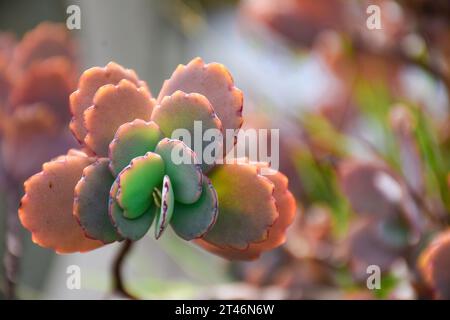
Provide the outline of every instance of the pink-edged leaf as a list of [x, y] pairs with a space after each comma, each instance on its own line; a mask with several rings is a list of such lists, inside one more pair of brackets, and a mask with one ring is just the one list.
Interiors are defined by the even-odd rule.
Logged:
[[218, 199], [217, 194], [212, 184], [208, 178], [205, 175], [202, 179], [203, 182], [201, 196], [194, 204], [184, 204], [177, 202], [175, 204], [174, 213], [170, 224], [178, 236], [188, 241], [202, 237], [206, 233], [212, 228], [216, 221], [218, 213]]
[[136, 241], [140, 239], [147, 233], [153, 222], [156, 212], [158, 208], [152, 203], [148, 209], [142, 215], [137, 218], [133, 219], [129, 219], [124, 216], [124, 212], [115, 199], [117, 194], [118, 188], [118, 181], [116, 180], [113, 184], [111, 188], [109, 200], [109, 216], [112, 223], [114, 227], [117, 231], [123, 238], [131, 240]]
[[87, 133], [84, 124], [84, 111], [88, 108], [93, 105], [93, 98], [99, 88], [105, 85], [110, 84], [117, 85], [123, 78], [131, 82], [137, 86], [147, 88], [145, 82], [141, 81], [133, 70], [126, 69], [114, 62], [110, 62], [104, 67], [94, 67], [87, 70], [80, 77], [77, 90], [70, 95], [70, 109], [73, 116], [70, 124], [70, 128], [76, 139], [82, 144]]
[[121, 80], [118, 85], [105, 85], [98, 90], [94, 97], [93, 105], [84, 111], [85, 126], [87, 131], [85, 142], [88, 147], [99, 156], [108, 156], [110, 143], [113, 139], [118, 128], [123, 124], [137, 119], [150, 120], [153, 108], [154, 101], [145, 87], [138, 88], [131, 82], [127, 80]]
[[264, 167], [269, 174], [264, 176], [274, 184], [274, 191], [273, 195], [275, 199], [279, 216], [269, 231], [267, 239], [258, 243], [251, 243], [246, 250], [242, 250], [231, 248], [222, 248], [207, 242], [202, 239], [197, 240], [196, 243], [198, 244], [208, 251], [230, 260], [253, 260], [259, 257], [264, 252], [276, 248], [285, 242], [286, 238], [286, 229], [293, 223], [296, 213], [296, 202], [294, 197], [288, 188], [288, 178], [282, 174], [271, 169], [267, 168], [267, 164], [261, 163], [255, 163], [259, 170]]
[[232, 164], [225, 164], [217, 167], [208, 175], [212, 183], [217, 192], [219, 203], [219, 215], [215, 224], [210, 231], [203, 236], [203, 239], [213, 245], [224, 248], [230, 248], [243, 250], [248, 248], [251, 243], [261, 242], [267, 239], [269, 230], [274, 224], [279, 216], [273, 195], [274, 191], [274, 184], [268, 179], [258, 174], [258, 169], [255, 165], [243, 163], [243, 164], [234, 163]]
[[25, 34], [23, 38], [15, 48], [12, 62], [15, 68], [27, 69], [32, 63], [42, 61], [49, 58], [58, 56], [67, 58], [71, 61], [73, 61], [75, 57], [75, 46], [71, 36], [65, 24], [49, 22], [44, 22]]
[[46, 163], [43, 166], [43, 171], [29, 178], [25, 183], [25, 196], [22, 198], [19, 210], [19, 217], [22, 225], [32, 233], [32, 241], [43, 247], [50, 248], [59, 253], [64, 253], [83, 252], [95, 249], [103, 245], [102, 241], [92, 240], [87, 238], [84, 233], [73, 214], [74, 190], [75, 186], [80, 179], [84, 168], [95, 161], [93, 158], [72, 156], [68, 156], [63, 159]]
[[121, 125], [117, 131], [112, 142], [110, 143], [109, 148], [110, 168], [113, 175], [117, 176], [118, 173], [130, 163], [133, 158], [144, 155], [149, 151], [154, 151], [159, 141], [163, 139], [163, 135], [158, 126], [154, 121], [146, 122], [140, 119], [133, 120], [134, 121]]
[[33, 64], [16, 83], [12, 90], [9, 99], [10, 104], [13, 108], [17, 108], [26, 105], [37, 103], [46, 104], [59, 119], [63, 125], [70, 119], [70, 114], [68, 97], [75, 87], [75, 82], [73, 66], [67, 59], [59, 57], [55, 57], [42, 62]]
[[109, 217], [109, 195], [114, 179], [109, 169], [109, 159], [105, 158], [101, 158], [84, 169], [82, 177], [77, 184], [74, 191], [74, 214], [84, 231], [87, 237], [101, 241], [104, 243], [111, 243], [121, 239], [112, 224]]
[[166, 80], [163, 85], [158, 97], [158, 103], [161, 103], [165, 96], [169, 96], [178, 90], [188, 93], [198, 93], [203, 95], [209, 100], [222, 123], [224, 129], [239, 129], [242, 124], [243, 93], [235, 87], [233, 79], [226, 67], [218, 63], [213, 63], [205, 64], [201, 58], [195, 58], [186, 65], [179, 65], [174, 72], [170, 79]]
[[[202, 191], [202, 172], [200, 168], [197, 164], [197, 158], [194, 152], [181, 141], [165, 138], [159, 142], [155, 150], [155, 153], [159, 154], [165, 163], [165, 172], [170, 178], [174, 192], [176, 201], [185, 204], [192, 204], [198, 200]], [[174, 155], [178, 155], [179, 159], [174, 159]]]
[[[178, 90], [173, 95], [164, 97], [158, 106], [156, 106], [151, 119], [158, 124], [166, 137], [174, 139], [179, 139], [186, 138], [182, 140], [188, 147], [197, 152], [196, 156], [201, 163], [202, 169], [205, 171], [214, 164], [216, 157], [220, 155], [220, 150], [222, 147], [222, 124], [209, 102], [203, 95], [195, 93], [187, 94]], [[215, 129], [217, 134], [217, 152], [209, 159], [203, 157], [204, 154], [209, 154], [206, 149], [211, 142], [209, 141], [203, 141], [204, 134], [207, 129]], [[187, 137], [180, 137], [176, 134], [179, 129], [185, 129], [190, 134], [188, 142]], [[195, 150], [196, 146], [196, 141], [201, 141], [202, 150]]]

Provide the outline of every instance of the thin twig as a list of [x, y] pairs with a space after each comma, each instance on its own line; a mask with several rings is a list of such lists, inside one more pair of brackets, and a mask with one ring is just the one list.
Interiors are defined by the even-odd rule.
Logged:
[[125, 260], [129, 253], [132, 248], [134, 242], [130, 240], [124, 240], [124, 241], [114, 261], [113, 266], [112, 274], [113, 278], [112, 280], [113, 284], [113, 292], [122, 296], [126, 298], [133, 299], [138, 299], [128, 291], [125, 286], [123, 278], [123, 268]]

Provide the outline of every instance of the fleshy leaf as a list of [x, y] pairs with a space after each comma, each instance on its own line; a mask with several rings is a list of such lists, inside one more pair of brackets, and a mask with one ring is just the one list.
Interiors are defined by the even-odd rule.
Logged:
[[110, 142], [112, 141], [117, 130], [122, 124], [138, 119], [149, 120], [152, 113], [154, 102], [146, 88], [138, 88], [131, 82], [127, 80], [121, 80], [118, 85], [105, 85], [98, 90], [94, 97], [94, 105], [85, 110], [84, 116], [87, 133], [85, 140], [86, 145], [99, 156], [108, 156]]
[[119, 189], [117, 193], [116, 199], [121, 208], [124, 210], [124, 215], [126, 218], [133, 219], [138, 217], [144, 213], [150, 206], [153, 201], [152, 194], [155, 188], [159, 187], [164, 176], [164, 162], [160, 156], [152, 152], [148, 152], [146, 155], [133, 159], [130, 164], [121, 171], [117, 178]]
[[351, 159], [345, 161], [340, 164], [338, 172], [338, 181], [343, 193], [348, 199], [354, 211], [360, 214], [367, 215], [376, 215], [380, 216], [385, 215], [389, 216], [394, 215], [399, 212], [404, 193], [402, 185], [392, 172], [380, 164], [369, 162], [365, 162], [358, 160]]
[[153, 222], [157, 208], [153, 203], [150, 206], [144, 214], [135, 219], [129, 219], [124, 216], [124, 212], [117, 203], [117, 201], [115, 200], [118, 189], [118, 185], [117, 180], [113, 184], [111, 188], [109, 202], [109, 215], [112, 223], [116, 229], [119, 234], [124, 238], [134, 241], [141, 239], [147, 232], [151, 226]]
[[109, 62], [105, 67], [94, 67], [87, 70], [81, 75], [78, 85], [78, 90], [74, 92], [70, 95], [70, 109], [73, 116], [70, 124], [70, 128], [76, 139], [82, 144], [87, 133], [84, 124], [84, 111], [93, 105], [93, 98], [99, 88], [105, 85], [110, 84], [117, 85], [122, 79], [126, 79], [139, 87], [147, 88], [146, 82], [141, 81], [133, 70], [123, 68], [123, 67], [113, 62]]
[[205, 64], [201, 58], [195, 58], [186, 65], [179, 65], [169, 79], [165, 81], [158, 97], [158, 103], [161, 103], [164, 97], [172, 95], [175, 91], [180, 90], [187, 93], [198, 93], [203, 95], [209, 100], [222, 123], [224, 129], [239, 129], [242, 124], [243, 93], [234, 86], [234, 82], [232, 77], [228, 70], [222, 64], [216, 63]]
[[71, 148], [73, 149], [69, 149], [67, 153], [68, 156], [76, 156], [85, 157], [89, 156], [82, 150], [78, 150], [80, 149]]
[[111, 159], [110, 166], [111, 171], [116, 177], [122, 169], [128, 165], [133, 158], [144, 155], [149, 151], [154, 151], [157, 144], [163, 137], [162, 133], [155, 122], [146, 122], [140, 119], [133, 120], [134, 121], [121, 125], [117, 131], [113, 140], [109, 146], [109, 158]]
[[54, 250], [59, 253], [83, 252], [95, 249], [103, 245], [100, 241], [88, 239], [73, 215], [73, 203], [74, 187], [81, 177], [83, 169], [88, 165], [95, 161], [93, 158], [68, 156], [64, 159], [43, 164], [43, 171], [29, 178], [25, 183], [25, 195], [22, 199], [19, 211], [19, 217], [23, 226], [31, 232], [33, 242], [43, 247], [55, 249]]
[[169, 176], [165, 175], [163, 181], [161, 195], [161, 206], [159, 212], [156, 219], [155, 232], [155, 238], [159, 239], [169, 224], [171, 220], [174, 208], [174, 194], [172, 185]]
[[252, 244], [250, 249], [259, 251], [272, 249], [281, 245], [286, 241], [286, 229], [293, 223], [296, 213], [296, 203], [295, 198], [288, 188], [288, 178], [283, 173], [274, 171], [273, 169], [267, 168], [267, 163], [254, 163], [259, 169], [259, 174], [263, 166], [269, 174], [263, 176], [268, 179], [273, 183], [275, 188], [273, 195], [275, 199], [277, 209], [279, 213], [279, 217], [278, 218], [270, 230], [268, 238], [264, 243], [258, 244]]
[[101, 158], [94, 163], [83, 170], [83, 176], [77, 184], [75, 188], [74, 214], [84, 231], [87, 237], [101, 241], [104, 243], [111, 243], [120, 239], [109, 218], [108, 211], [110, 189], [114, 179], [109, 169], [109, 159], [105, 158]]
[[[196, 164], [198, 160], [194, 152], [182, 142], [178, 140], [173, 140], [166, 138], [159, 142], [155, 150], [155, 153], [159, 154], [164, 161], [165, 165], [165, 172], [170, 178], [174, 192], [176, 201], [186, 204], [191, 204], [198, 200], [202, 191], [202, 173], [200, 167]], [[173, 153], [180, 157], [180, 159], [174, 159]]]
[[296, 214], [296, 204], [295, 199], [291, 192], [288, 189], [288, 180], [286, 176], [279, 172], [275, 172], [271, 169], [267, 168], [267, 164], [263, 163], [255, 163], [259, 170], [265, 166], [266, 170], [273, 171], [269, 174], [264, 176], [272, 182], [275, 188], [273, 195], [276, 201], [276, 206], [280, 215], [270, 230], [267, 238], [265, 241], [257, 243], [251, 243], [246, 250], [241, 250], [230, 248], [221, 248], [205, 241], [201, 239], [196, 240], [196, 243], [201, 246], [206, 250], [223, 257], [232, 260], [253, 260], [259, 257], [262, 252], [275, 248], [285, 242], [286, 234], [286, 230], [292, 223]]
[[65, 24], [48, 22], [44, 22], [25, 34], [23, 38], [16, 47], [14, 52], [13, 63], [17, 68], [26, 68], [32, 64], [33, 62], [42, 61], [48, 58], [58, 56], [67, 58], [70, 60], [74, 60], [74, 44]]
[[212, 228], [203, 238], [208, 242], [216, 246], [224, 248], [247, 249], [250, 244], [263, 241], [267, 239], [269, 229], [272, 227], [279, 215], [275, 204], [275, 200], [273, 196], [274, 186], [270, 180], [258, 174], [258, 169], [255, 165], [234, 163], [219, 166], [214, 169], [209, 176], [214, 187], [216, 189], [219, 201], [219, 215], [215, 224]]
[[[180, 137], [171, 135], [178, 129], [186, 129], [190, 134], [190, 141], [182, 140], [187, 146], [197, 152], [197, 156], [201, 163], [203, 170], [209, 167], [214, 163], [206, 164], [203, 158], [203, 152], [210, 142], [203, 140], [204, 132], [209, 129], [217, 129], [222, 136], [222, 124], [208, 100], [203, 95], [195, 93], [187, 94], [178, 90], [171, 96], [166, 96], [155, 109], [152, 115], [152, 120], [156, 122], [166, 137], [180, 139]], [[202, 141], [203, 150], [195, 150], [196, 145], [193, 141]], [[194, 130], [196, 120], [198, 126], [201, 126], [200, 130]], [[222, 140], [220, 136], [219, 143]]]
[[9, 175], [18, 181], [24, 181], [32, 175], [40, 171], [43, 163], [59, 155], [64, 152], [69, 148], [75, 146], [76, 142], [72, 137], [68, 130], [59, 130], [58, 120], [49, 109], [47, 106], [36, 104], [16, 109], [13, 113], [0, 120], [2, 123], [2, 132], [1, 155], [3, 164]]
[[68, 97], [75, 87], [74, 71], [72, 65], [65, 58], [55, 57], [39, 63], [32, 65], [22, 77], [18, 80], [9, 97], [10, 103], [13, 108], [17, 108], [26, 105], [37, 103], [46, 104], [58, 117], [61, 123], [65, 124], [70, 118]]
[[188, 241], [202, 237], [206, 233], [210, 230], [216, 221], [218, 213], [218, 200], [216, 191], [208, 178], [204, 175], [203, 180], [203, 189], [200, 198], [195, 203], [189, 204], [175, 203], [174, 214], [171, 221], [171, 225], [178, 236]]
[[351, 261], [350, 265], [355, 278], [364, 279], [366, 276], [367, 266], [375, 264], [384, 272], [388, 270], [392, 265], [405, 251], [405, 249], [394, 245], [386, 236], [382, 229], [381, 223], [383, 223], [383, 219], [380, 220], [373, 217], [364, 217], [353, 224], [348, 236], [346, 247], [347, 253]]

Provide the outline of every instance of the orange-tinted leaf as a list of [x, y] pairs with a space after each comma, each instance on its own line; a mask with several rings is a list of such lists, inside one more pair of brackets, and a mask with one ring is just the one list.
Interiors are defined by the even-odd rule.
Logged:
[[100, 241], [87, 239], [73, 214], [74, 188], [82, 175], [82, 172], [85, 167], [93, 162], [94, 158], [68, 156], [63, 159], [46, 163], [43, 166], [43, 171], [29, 178], [25, 183], [25, 195], [22, 199], [19, 211], [19, 217], [22, 225], [32, 233], [32, 241], [43, 247], [50, 248], [60, 253], [84, 252], [103, 246]]
[[70, 128], [74, 135], [80, 143], [83, 143], [86, 135], [86, 130], [84, 126], [84, 119], [83, 114], [86, 109], [93, 105], [93, 99], [95, 94], [99, 88], [107, 84], [118, 84], [122, 79], [126, 79], [139, 87], [143, 87], [147, 88], [145, 82], [141, 81], [133, 70], [123, 68], [123, 67], [113, 62], [109, 62], [105, 67], [94, 67], [85, 71], [81, 76], [78, 85], [78, 90], [72, 93], [70, 97], [70, 107], [73, 117], [70, 124]]
[[195, 58], [186, 65], [179, 65], [169, 79], [165, 81], [158, 97], [158, 103], [161, 103], [164, 97], [172, 95], [175, 91], [180, 90], [187, 93], [198, 93], [203, 95], [209, 100], [222, 123], [224, 129], [239, 129], [242, 124], [243, 93], [234, 86], [234, 82], [232, 77], [228, 70], [222, 64], [216, 63], [205, 64], [201, 58]]
[[277, 220], [279, 215], [275, 203], [275, 199], [273, 195], [274, 189], [274, 184], [268, 179], [258, 174], [258, 169], [255, 165], [244, 163], [242, 164], [235, 163], [231, 164], [225, 164], [215, 168], [210, 174], [209, 177], [217, 193], [219, 201], [219, 214], [216, 223], [209, 232], [204, 235], [204, 240], [214, 245], [222, 248], [247, 249], [251, 243], [261, 242], [267, 239], [269, 230]]
[[[152, 115], [152, 120], [156, 122], [166, 137], [174, 139], [182, 139], [178, 136], [173, 134], [176, 129], [186, 129], [190, 134], [190, 141], [182, 140], [188, 147], [195, 151], [195, 141], [203, 141], [203, 146], [202, 150], [196, 154], [201, 163], [203, 171], [212, 166], [215, 158], [211, 159], [208, 164], [203, 157], [203, 153], [211, 142], [203, 140], [205, 131], [209, 129], [216, 129], [218, 134], [222, 134], [222, 124], [208, 100], [205, 96], [195, 93], [187, 94], [181, 91], [177, 91], [173, 95], [164, 97], [160, 103], [155, 109]], [[195, 125], [201, 126], [201, 130], [195, 130]], [[219, 140], [219, 147], [221, 147], [221, 137], [217, 137]]]
[[[285, 242], [286, 238], [286, 229], [293, 223], [296, 213], [296, 202], [293, 195], [288, 188], [288, 178], [280, 172], [276, 172], [271, 169], [265, 169], [272, 171], [271, 174], [263, 175], [274, 184], [274, 196], [279, 214], [279, 217], [276, 221], [271, 229], [270, 229], [268, 238], [264, 243], [251, 245], [251, 249], [263, 251], [263, 250], [272, 249], [279, 246]], [[257, 166], [261, 167], [263, 166], [260, 162]]]
[[94, 105], [85, 110], [84, 116], [87, 133], [85, 140], [86, 145], [98, 155], [107, 157], [109, 152], [109, 146], [114, 137], [117, 130], [122, 124], [132, 121], [136, 119], [150, 120], [153, 108], [154, 102], [145, 87], [138, 88], [131, 82], [127, 80], [121, 80], [118, 85], [105, 85], [98, 90], [94, 97]]
[[[276, 206], [280, 215], [269, 231], [267, 239], [265, 241], [258, 243], [251, 243], [247, 249], [242, 250], [230, 248], [221, 248], [205, 241], [203, 239], [197, 240], [197, 243], [205, 249], [215, 254], [231, 260], [252, 260], [258, 258], [262, 252], [275, 248], [284, 243], [286, 238], [286, 229], [291, 225], [294, 220], [296, 212], [296, 202], [294, 197], [288, 189], [288, 178], [279, 172], [271, 172], [275, 174], [264, 176], [267, 178], [273, 183], [275, 188], [273, 195], [276, 201]], [[264, 164], [259, 163], [254, 164], [260, 168], [267, 166]]]
[[33, 64], [17, 82], [13, 88], [10, 97], [10, 103], [13, 108], [35, 103], [43, 103], [49, 106], [54, 113], [58, 116], [62, 124], [65, 124], [70, 118], [69, 102], [68, 99], [75, 86], [73, 66], [64, 58], [56, 57], [39, 63]]
[[20, 43], [16, 46], [13, 59], [14, 66], [21, 68], [28, 68], [33, 62], [42, 61], [48, 58], [58, 56], [66, 57], [70, 60], [74, 60], [74, 44], [65, 24], [61, 24], [49, 22], [43, 22], [32, 30], [26, 33]]

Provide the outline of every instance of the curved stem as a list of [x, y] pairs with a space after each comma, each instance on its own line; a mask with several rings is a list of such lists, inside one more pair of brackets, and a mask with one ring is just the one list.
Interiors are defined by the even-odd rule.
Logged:
[[124, 240], [123, 244], [114, 260], [112, 273], [113, 277], [112, 281], [113, 285], [113, 292], [126, 298], [132, 299], [136, 299], [138, 298], [128, 292], [125, 286], [123, 278], [123, 268], [125, 260], [129, 253], [132, 248], [134, 241], [128, 240]]

